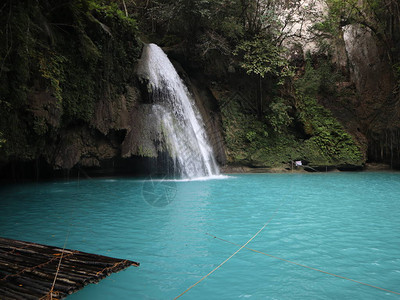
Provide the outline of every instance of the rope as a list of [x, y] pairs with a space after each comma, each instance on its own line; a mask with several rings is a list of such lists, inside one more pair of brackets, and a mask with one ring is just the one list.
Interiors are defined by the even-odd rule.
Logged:
[[221, 263], [215, 268], [195, 283], [188, 288], [183, 292], [173, 299], [175, 300], [181, 297], [182, 296], [197, 285], [204, 280], [218, 269], [221, 267], [232, 258], [240, 251], [248, 245], [264, 228], [273, 220], [276, 215], [278, 211], [278, 209], [271, 218], [254, 234], [246, 243], [242, 245], [237, 245], [241, 247], [237, 250], [230, 256]]
[[48, 294], [50, 295], [50, 300], [54, 299], [53, 298], [53, 292], [58, 275], [61, 265], [61, 264], [63, 257], [67, 242], [69, 237], [70, 231], [69, 229], [64, 243], [64, 244], [60, 258], [55, 275], [54, 280], [52, 284], [51, 288]]
[[[354, 282], [360, 284], [367, 286], [387, 292], [398, 295], [400, 295], [400, 292], [398, 292], [379, 287], [366, 283], [349, 278], [339, 275], [325, 271], [312, 267], [302, 264], [298, 263], [282, 258], [272, 255], [268, 254], [264, 252], [247, 247], [246, 248], [244, 244], [244, 248], [251, 251], [270, 257], [295, 265], [305, 268], [323, 273], [329, 275], [339, 278]], [[214, 238], [225, 242], [234, 245], [240, 246], [240, 244], [235, 243], [218, 237], [208, 233], [204, 233], [207, 235]]]

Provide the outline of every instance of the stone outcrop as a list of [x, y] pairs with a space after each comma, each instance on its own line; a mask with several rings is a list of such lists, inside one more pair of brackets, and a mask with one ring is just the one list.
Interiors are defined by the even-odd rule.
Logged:
[[343, 28], [343, 36], [350, 72], [350, 76], [351, 80], [354, 84], [358, 94], [353, 105], [355, 112], [355, 116], [359, 125], [360, 131], [366, 136], [368, 145], [368, 160], [387, 163], [394, 167], [400, 167], [400, 140], [399, 136], [400, 128], [400, 106], [399, 95], [394, 90], [396, 83], [388, 56], [387, 52], [375, 36], [368, 28], [358, 25], [348, 25]]

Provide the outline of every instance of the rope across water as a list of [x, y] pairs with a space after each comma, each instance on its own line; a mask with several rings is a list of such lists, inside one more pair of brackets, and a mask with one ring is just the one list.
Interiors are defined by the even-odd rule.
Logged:
[[273, 219], [276, 215], [278, 211], [279, 207], [270, 219], [253, 235], [245, 244], [241, 245], [239, 249], [234, 252], [233, 254], [226, 259], [215, 268], [195, 283], [188, 288], [183, 292], [176, 297], [175, 296], [174, 300], [179, 298], [182, 296], [198, 284], [204, 280], [213, 273], [221, 267], [232, 258], [239, 252], [249, 244], [261, 231], [265, 229], [265, 228]]
[[[390, 293], [398, 295], [400, 295], [400, 292], [393, 291], [366, 283], [349, 278], [322, 270], [302, 264], [298, 263], [279, 257], [270, 254], [254, 249], [247, 247], [243, 247], [248, 250], [267, 256], [273, 258], [298, 266], [316, 271], [329, 275], [343, 279], [350, 281], [367, 286], [384, 291]], [[207, 235], [215, 239], [217, 239], [225, 242], [230, 244], [239, 246], [239, 244], [223, 239], [208, 233], [204, 233]]]
[[319, 272], [325, 274], [346, 280], [376, 289], [393, 294], [400, 295], [400, 292], [398, 292], [383, 288], [370, 284], [356, 280], [343, 276], [312, 267], [299, 263], [292, 261], [279, 257], [254, 249], [247, 247], [248, 244], [273, 220], [277, 213], [279, 209], [279, 207], [270, 219], [244, 244], [242, 245], [235, 243], [208, 233], [203, 233], [213, 238], [237, 246], [241, 247], [211, 271], [195, 283], [188, 288], [183, 292], [174, 298], [174, 300], [179, 298], [189, 291], [221, 267], [232, 258], [240, 251], [244, 248], [250, 251], [264, 255], [273, 258], [292, 264], [298, 266]]

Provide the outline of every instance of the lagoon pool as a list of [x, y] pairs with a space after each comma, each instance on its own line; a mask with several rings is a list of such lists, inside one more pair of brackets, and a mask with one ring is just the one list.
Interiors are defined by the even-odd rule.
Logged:
[[[132, 267], [106, 278], [97, 285], [89, 285], [67, 299], [173, 299], [216, 267], [239, 248], [236, 244], [243, 245], [269, 220], [268, 226], [247, 246], [264, 253], [388, 290], [400, 293], [400, 173], [381, 173], [252, 174], [234, 175], [212, 180], [178, 181], [128, 179], [95, 179], [6, 186], [0, 187], [0, 236], [62, 247], [67, 237], [66, 248], [137, 261], [142, 265], [138, 268]], [[179, 299], [399, 299], [399, 295], [320, 272], [248, 250], [244, 248], [224, 265]]]

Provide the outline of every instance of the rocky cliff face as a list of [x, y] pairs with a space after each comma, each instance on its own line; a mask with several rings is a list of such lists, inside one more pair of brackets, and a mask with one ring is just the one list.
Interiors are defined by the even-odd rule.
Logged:
[[[148, 113], [145, 105], [141, 105], [141, 95], [136, 86], [126, 86], [126, 93], [118, 96], [114, 99], [104, 98], [95, 103], [93, 116], [86, 122], [69, 123], [68, 125], [63, 124], [61, 118], [62, 112], [55, 105], [50, 93], [42, 91], [29, 96], [32, 100], [27, 107], [27, 111], [32, 111], [35, 117], [41, 117], [51, 129], [52, 133], [38, 139], [41, 150], [40, 155], [36, 154], [35, 144], [27, 142], [26, 147], [32, 151], [21, 151], [24, 157], [20, 157], [15, 153], [7, 157], [3, 157], [1, 168], [2, 177], [8, 178], [12, 173], [15, 178], [24, 177], [31, 177], [37, 174], [47, 177], [57, 173], [61, 174], [74, 169], [101, 169], [105, 167], [104, 173], [111, 173], [115, 171], [110, 165], [115, 165], [119, 159], [140, 156], [152, 157], [157, 155], [156, 151], [146, 147], [146, 141], [153, 136], [145, 136], [149, 131], [142, 130], [141, 126], [146, 123]], [[32, 165], [31, 161], [41, 161]], [[32, 170], [38, 168], [43, 170]], [[25, 169], [22, 173], [21, 169]]]
[[[360, 10], [350, 18], [351, 12], [346, 12], [336, 24], [341, 28], [323, 42], [330, 46], [330, 59], [340, 73], [342, 77], [337, 83], [339, 94], [334, 97], [321, 97], [320, 102], [333, 113], [336, 117], [353, 136], [361, 147], [367, 160], [373, 162], [380, 162], [389, 164], [393, 167], [400, 167], [400, 143], [399, 139], [400, 119], [400, 104], [399, 83], [396, 77], [396, 64], [400, 60], [399, 35], [400, 27], [398, 13], [398, 4], [386, 2], [385, 7], [377, 12], [376, 8], [372, 8], [372, 14], [375, 9], [375, 15], [371, 15], [368, 4], [360, 0], [357, 5]], [[287, 39], [286, 45], [291, 49], [291, 53], [300, 52], [293, 46], [297, 40], [302, 52], [311, 51], [311, 55], [326, 55], [314, 42], [325, 35], [318, 31], [316, 35], [308, 34], [308, 38], [298, 40], [299, 33]], [[329, 15], [329, 6], [323, 5], [323, 1], [303, 1], [309, 5], [313, 3], [314, 11], [304, 15], [297, 22], [293, 28], [298, 28], [300, 24], [311, 24], [310, 28], [320, 22]], [[300, 37], [307, 37], [307, 26], [302, 26], [304, 33]], [[343, 1], [343, 7], [349, 2]], [[327, 22], [328, 26], [335, 24]]]
[[9, 178], [51, 176], [55, 173], [65, 173], [83, 168], [104, 169], [111, 171], [122, 157], [153, 155], [129, 144], [129, 137], [144, 116], [140, 111], [141, 96], [137, 85], [134, 67], [141, 51], [141, 43], [136, 39], [137, 27], [134, 19], [126, 17], [115, 4], [105, 5], [91, 1], [69, 2], [41, 0], [25, 4], [9, 1], [2, 7], [9, 12], [6, 16], [0, 15], [0, 25], [10, 30], [0, 32], [0, 37], [5, 43], [0, 49], [0, 54], [3, 58], [0, 73], [0, 134], [6, 141], [0, 144], [0, 177]]
[[394, 167], [400, 167], [400, 142], [399, 138], [400, 120], [400, 107], [399, 94], [395, 91], [396, 83], [392, 65], [389, 59], [387, 51], [368, 28], [357, 25], [348, 25], [343, 28], [343, 37], [350, 75], [351, 81], [355, 86], [358, 95], [354, 98], [352, 104], [359, 129], [366, 137], [368, 145], [368, 158], [370, 161], [387, 163]]

